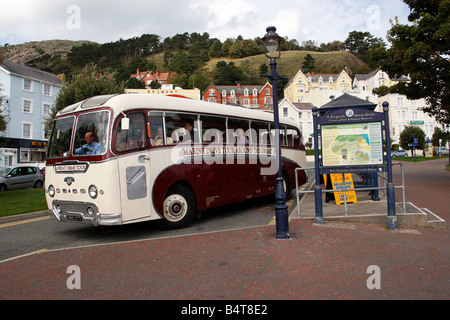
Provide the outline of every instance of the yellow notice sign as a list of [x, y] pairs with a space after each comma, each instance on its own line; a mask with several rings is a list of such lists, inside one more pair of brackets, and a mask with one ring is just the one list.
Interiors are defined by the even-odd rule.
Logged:
[[[350, 173], [345, 173], [345, 184], [344, 186], [343, 174], [331, 174], [331, 179], [333, 190], [351, 189], [355, 188], [354, 187], [352, 176]], [[349, 191], [345, 193], [347, 198], [347, 203], [351, 202], [353, 203], [357, 203], [356, 191]], [[334, 192], [336, 204], [339, 205], [343, 203], [344, 203], [344, 192]]]

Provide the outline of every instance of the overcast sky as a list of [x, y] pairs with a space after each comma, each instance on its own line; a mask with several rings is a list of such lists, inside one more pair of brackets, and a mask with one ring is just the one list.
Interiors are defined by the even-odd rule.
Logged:
[[123, 1], [105, 0], [0, 0], [0, 45], [7, 43], [11, 45], [25, 42], [56, 39], [87, 40], [103, 43], [112, 42], [146, 34], [158, 34], [162, 39], [181, 33], [188, 32], [209, 33], [211, 38], [218, 38], [222, 41], [242, 35], [246, 39], [253, 39], [258, 36], [263, 36], [267, 26], [274, 25], [281, 36], [286, 36], [299, 42], [310, 40], [326, 43], [335, 40], [344, 41], [352, 30], [369, 31], [373, 36], [385, 38], [387, 30], [391, 28], [389, 20], [398, 16], [401, 23], [406, 23], [410, 8], [400, 0], [241, 0], [127, 0]]

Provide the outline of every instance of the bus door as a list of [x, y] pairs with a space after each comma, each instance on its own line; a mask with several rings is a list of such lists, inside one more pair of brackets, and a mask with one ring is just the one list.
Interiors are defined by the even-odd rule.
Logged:
[[122, 218], [124, 222], [131, 220], [139, 219], [150, 215], [151, 196], [150, 171], [150, 156], [147, 144], [147, 128], [144, 113], [138, 112], [126, 114], [128, 120], [125, 122], [121, 120], [118, 121], [113, 137], [113, 149], [118, 156], [118, 165], [121, 196], [121, 204]]

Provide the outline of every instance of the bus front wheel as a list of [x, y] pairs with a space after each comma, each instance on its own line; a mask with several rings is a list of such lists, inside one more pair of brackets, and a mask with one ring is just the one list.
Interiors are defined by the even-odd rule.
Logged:
[[174, 229], [186, 227], [191, 221], [194, 216], [195, 212], [195, 200], [194, 196], [190, 190], [183, 186], [179, 185], [175, 185], [168, 192], [164, 201], [163, 208], [163, 219], [158, 220], [158, 224], [165, 229]]

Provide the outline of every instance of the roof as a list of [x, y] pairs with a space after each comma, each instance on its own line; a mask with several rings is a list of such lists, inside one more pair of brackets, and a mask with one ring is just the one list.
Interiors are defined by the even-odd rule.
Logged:
[[[264, 121], [273, 122], [273, 113], [261, 110], [250, 109], [214, 103], [198, 100], [164, 96], [160, 95], [131, 93], [115, 94], [96, 96], [76, 103], [65, 108], [58, 112], [57, 116], [64, 116], [73, 112], [92, 110], [103, 107], [107, 107], [111, 108], [116, 116], [127, 110], [137, 108], [151, 108], [155, 110], [163, 110], [170, 111], [170, 110], [196, 113], [203, 114], [213, 114], [231, 117], [240, 117], [250, 119], [258, 119]], [[289, 118], [280, 116], [280, 122], [291, 125], [297, 126], [296, 122]]]
[[139, 79], [143, 80], [148, 78], [150, 80], [155, 81], [167, 81], [169, 77], [170, 73], [162, 73], [157, 70], [156, 73], [153, 73], [153, 71], [140, 71], [138, 67], [137, 72], [136, 74], [133, 74], [129, 77], [131, 78], [135, 78], [139, 77]]
[[367, 108], [373, 110], [375, 109], [377, 105], [371, 102], [351, 95], [346, 93], [344, 93], [344, 94], [337, 98], [320, 107], [319, 110], [322, 113], [328, 111], [334, 110], [339, 108], [352, 107], [356, 107]]
[[380, 69], [380, 67], [378, 67], [378, 68], [367, 74], [355, 74], [355, 78], [358, 80], [366, 80], [374, 76]]
[[3, 59], [3, 63], [0, 66], [12, 74], [17, 75], [22, 77], [40, 81], [61, 87], [65, 83], [62, 81], [54, 74], [33, 68], [31, 67], [25, 66]]

